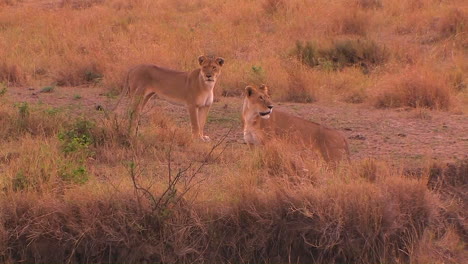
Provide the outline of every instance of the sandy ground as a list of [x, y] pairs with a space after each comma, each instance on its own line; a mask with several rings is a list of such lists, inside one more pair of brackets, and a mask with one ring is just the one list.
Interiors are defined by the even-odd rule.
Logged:
[[[356, 105], [340, 103], [327, 104], [323, 103], [304, 104], [292, 103], [277, 103], [277, 107], [300, 117], [323, 124], [343, 131], [349, 140], [350, 147], [353, 160], [372, 158], [388, 161], [394, 164], [402, 163], [410, 167], [419, 166], [430, 160], [436, 160], [446, 162], [468, 159], [468, 115], [459, 113], [432, 111], [421, 109], [376, 109], [367, 105]], [[61, 108], [76, 114], [98, 115], [97, 106], [111, 110], [119, 98], [108, 96], [100, 87], [57, 87], [50, 93], [40, 92], [42, 88], [10, 87], [6, 95], [7, 101], [11, 103], [25, 101], [31, 104], [41, 104], [47, 107]], [[227, 140], [242, 143], [242, 134], [240, 118], [242, 98], [226, 97], [220, 97], [214, 104], [210, 112], [206, 129], [206, 134], [216, 140], [225, 134], [233, 126], [233, 132]], [[171, 104], [158, 98], [151, 100], [144, 112], [143, 122], [150, 122], [148, 116], [164, 112], [184, 127], [190, 128], [188, 117], [185, 107]], [[118, 109], [125, 109], [127, 101], [125, 99]]]

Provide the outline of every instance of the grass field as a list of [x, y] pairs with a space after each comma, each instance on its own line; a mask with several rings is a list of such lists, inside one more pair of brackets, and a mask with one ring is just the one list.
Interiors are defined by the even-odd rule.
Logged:
[[[468, 144], [467, 31], [468, 4], [461, 0], [353, 0], [345, 1], [309, 0], [213, 1], [151, 0], [0, 0], [0, 263], [404, 263], [464, 263], [467, 259]], [[108, 111], [116, 104], [128, 68], [139, 63], [153, 63], [170, 68], [188, 71], [197, 68], [197, 57], [202, 54], [214, 54], [225, 58], [222, 74], [216, 86], [216, 100], [209, 114], [206, 132], [214, 141], [206, 143], [191, 139], [189, 121], [185, 108], [156, 99], [145, 109], [139, 133], [136, 137], [128, 135], [124, 112], [128, 102], [123, 102], [117, 115]], [[253, 149], [243, 144], [240, 117], [243, 91], [246, 84], [267, 84], [278, 107], [293, 114], [341, 130], [349, 140], [352, 163], [330, 168], [314, 153], [303, 151], [281, 142]]]

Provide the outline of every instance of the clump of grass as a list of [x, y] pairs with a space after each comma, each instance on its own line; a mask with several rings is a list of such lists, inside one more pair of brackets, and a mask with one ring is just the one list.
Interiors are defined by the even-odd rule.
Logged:
[[361, 88], [362, 89], [355, 89], [349, 92], [344, 98], [344, 102], [355, 104], [359, 104], [364, 102], [368, 97], [368, 96], [365, 90]]
[[252, 69], [251, 74], [251, 82], [256, 83], [264, 83], [265, 81], [265, 71], [263, 67], [258, 65], [254, 65], [250, 68]]
[[0, 139], [15, 139], [20, 138], [26, 135], [39, 136], [49, 136], [54, 135], [64, 126], [68, 123], [68, 116], [63, 112], [58, 109], [39, 107], [30, 104], [26, 102], [15, 103], [15, 106], [5, 106], [0, 109]]
[[50, 93], [54, 92], [55, 88], [54, 86], [47, 86], [43, 87], [40, 91], [42, 93]]
[[88, 65], [80, 65], [82, 66], [76, 65], [71, 66], [66, 70], [60, 70], [57, 74], [55, 82], [59, 86], [74, 86], [95, 84], [99, 83], [103, 77], [103, 71], [96, 63], [92, 63]]
[[15, 105], [18, 109], [18, 114], [17, 125], [20, 131], [23, 131], [28, 130], [30, 112], [29, 105], [27, 102], [22, 102]]
[[462, 10], [457, 8], [453, 8], [445, 12], [442, 16], [437, 22], [436, 27], [441, 37], [449, 37], [454, 36], [461, 33], [466, 32], [466, 30], [468, 23], [467, 13]]
[[0, 83], [0, 97], [1, 97], [6, 94], [6, 93], [8, 89], [7, 90], [7, 85], [4, 83]]
[[293, 49], [293, 53], [300, 62], [308, 66], [313, 67], [319, 65], [319, 60], [321, 57], [318, 53], [318, 51], [316, 47], [312, 42], [308, 41], [304, 43], [300, 41], [296, 41], [296, 45], [294, 51]]
[[377, 65], [384, 63], [387, 59], [388, 55], [385, 49], [377, 45], [377, 43], [371, 40], [359, 40], [344, 40], [335, 42], [333, 46], [329, 49], [324, 52], [325, 56], [328, 60], [333, 62], [335, 68], [339, 69], [344, 67], [351, 66], [360, 66], [366, 68], [370, 66]]
[[363, 11], [359, 10], [350, 10], [342, 15], [337, 17], [335, 21], [336, 25], [336, 31], [342, 34], [354, 35], [365, 36], [367, 32], [370, 25], [369, 21], [369, 17]]
[[444, 82], [442, 77], [432, 72], [428, 72], [415, 70], [411, 70], [398, 76], [393, 76], [383, 82], [387, 82], [384, 88], [375, 98], [375, 106], [379, 108], [399, 107], [428, 108], [438, 110], [447, 110], [453, 105], [451, 87]]
[[273, 176], [290, 176], [297, 175], [298, 170], [300, 170], [300, 157], [295, 157], [291, 155], [292, 151], [288, 151], [284, 143], [280, 141], [274, 141], [263, 147], [255, 154], [259, 155], [253, 160], [251, 165], [254, 169], [259, 170], [266, 171], [268, 175]]
[[317, 101], [318, 97], [317, 90], [314, 89], [314, 83], [309, 80], [307, 75], [300, 69], [296, 72], [289, 72], [289, 81], [287, 91], [283, 96], [283, 100], [301, 103], [311, 103]]
[[273, 14], [278, 12], [286, 7], [286, 1], [284, 0], [265, 0], [263, 4], [263, 7], [264, 11], [268, 14]]
[[62, 143], [62, 149], [64, 153], [70, 153], [82, 151], [87, 155], [90, 155], [89, 148], [94, 142], [94, 138], [92, 132], [95, 127], [94, 123], [88, 120], [84, 119], [79, 119], [74, 122], [71, 126], [71, 128], [65, 130], [59, 133], [58, 137]]
[[95, 5], [103, 4], [106, 1], [104, 0], [62, 0], [61, 5], [62, 9], [63, 7], [67, 7], [75, 9], [86, 9], [91, 7]]
[[89, 180], [89, 176], [85, 165], [81, 162], [71, 161], [66, 159], [60, 167], [58, 173], [61, 179], [66, 182], [68, 183], [75, 184], [84, 184]]
[[[153, 214], [150, 205], [139, 201], [132, 190], [121, 189], [107, 193], [90, 193], [88, 188], [76, 188], [65, 190], [61, 200], [54, 197], [12, 193], [1, 201], [4, 215], [0, 220], [7, 224], [0, 232], [21, 231], [15, 238], [7, 236], [6, 243], [9, 248], [7, 257], [13, 260], [21, 259], [30, 262], [39, 258], [43, 262], [79, 261], [81, 256], [86, 253], [90, 262], [129, 262], [134, 259], [144, 259], [150, 262], [166, 262], [170, 260], [179, 263], [193, 262], [201, 259], [210, 263], [284, 263], [294, 260], [299, 263], [398, 263], [408, 261], [429, 225], [440, 217], [435, 212], [440, 208], [435, 197], [419, 182], [398, 177], [392, 177], [375, 183], [345, 183], [341, 181], [320, 186], [309, 184], [295, 185], [281, 180], [271, 184], [267, 191], [242, 192], [227, 203], [215, 202], [207, 209], [206, 204], [200, 205], [183, 201], [171, 204], [162, 214]], [[35, 219], [34, 225], [23, 219]], [[159, 198], [157, 191], [151, 190], [152, 194]], [[74, 241], [78, 243], [65, 243], [64, 239]], [[192, 249], [186, 252], [179, 250], [188, 248]], [[52, 249], [55, 254], [48, 254]]]
[[466, 74], [462, 69], [458, 68], [457, 68], [449, 74], [449, 80], [457, 92], [461, 92], [465, 91], [468, 85], [467, 82]]
[[0, 0], [0, 6], [14, 6], [18, 4], [19, 3], [23, 2], [23, 0]]
[[10, 65], [4, 62], [0, 65], [0, 82], [5, 83], [9, 85], [17, 86], [22, 85], [25, 81], [26, 80], [25, 75], [18, 65], [14, 64]]
[[367, 73], [370, 67], [385, 63], [389, 55], [385, 48], [380, 47], [377, 43], [371, 40], [363, 39], [357, 39], [355, 40], [340, 40], [335, 42], [331, 47], [327, 48], [318, 49], [315, 45], [310, 42], [303, 43], [298, 41], [295, 48], [292, 52], [300, 62], [310, 67], [320, 66], [321, 69], [341, 70], [345, 67], [360, 67]]
[[356, 1], [358, 6], [363, 8], [370, 9], [375, 9], [383, 7], [382, 0], [358, 0]]

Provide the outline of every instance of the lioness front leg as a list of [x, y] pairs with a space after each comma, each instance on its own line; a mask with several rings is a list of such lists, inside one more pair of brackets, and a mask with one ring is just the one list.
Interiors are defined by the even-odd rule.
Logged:
[[195, 138], [199, 138], [203, 140], [203, 138], [200, 132], [199, 113], [199, 107], [198, 107], [194, 105], [189, 105], [188, 107], [190, 118], [192, 129], [192, 136]]
[[208, 136], [204, 135], [204, 129], [207, 119], [208, 112], [210, 108], [210, 106], [203, 106], [199, 108], [198, 112], [198, 116], [200, 133], [201, 136], [204, 141], [209, 141], [210, 139]]

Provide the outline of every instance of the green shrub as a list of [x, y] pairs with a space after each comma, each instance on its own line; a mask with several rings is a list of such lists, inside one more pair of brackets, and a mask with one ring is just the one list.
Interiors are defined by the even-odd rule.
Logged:
[[101, 73], [90, 70], [86, 70], [84, 74], [84, 79], [89, 83], [97, 83], [101, 81], [103, 77], [103, 75]]
[[251, 81], [254, 83], [264, 83], [265, 81], [265, 71], [261, 66], [253, 65], [251, 69], [252, 69], [251, 74]]
[[92, 133], [92, 129], [96, 126], [92, 122], [84, 119], [80, 119], [75, 122], [70, 129], [60, 132], [58, 135], [59, 140], [62, 142], [62, 151], [65, 153], [69, 153], [83, 151], [90, 156], [89, 147], [94, 141]]
[[19, 171], [12, 180], [12, 186], [14, 191], [20, 191], [26, 189], [30, 184], [28, 179], [27, 179], [22, 171]]
[[26, 102], [22, 102], [20, 103], [16, 103], [15, 106], [16, 107], [18, 108], [18, 119], [16, 120], [17, 124], [17, 128], [21, 131], [29, 130], [28, 129], [28, 128], [30, 112], [29, 104]]
[[322, 69], [327, 70], [339, 70], [345, 67], [360, 67], [367, 72], [368, 68], [372, 66], [382, 64], [387, 60], [388, 56], [386, 49], [381, 47], [371, 40], [364, 40], [358, 39], [356, 40], [343, 40], [337, 41], [329, 48], [318, 49], [315, 45], [310, 42], [303, 43], [298, 41], [292, 53], [301, 63], [310, 67], [314, 67], [318, 66]]
[[70, 162], [63, 165], [59, 173], [59, 177], [66, 182], [77, 184], [83, 184], [87, 182], [89, 178], [88, 175], [87, 171], [85, 166], [81, 164], [75, 164], [71, 162]]
[[7, 85], [4, 83], [0, 83], [0, 97], [6, 94], [7, 90]]
[[377, 65], [382, 63], [386, 61], [387, 57], [387, 53], [384, 48], [379, 47], [374, 41], [366, 40], [344, 40], [335, 42], [333, 46], [327, 50], [323, 50], [322, 53], [324, 60], [332, 62], [335, 69], [341, 69], [345, 67], [356, 66], [366, 68], [372, 65]]
[[314, 44], [311, 43], [313, 42], [306, 42], [302, 43], [301, 41], [297, 41], [293, 53], [300, 62], [308, 66], [313, 67], [319, 65], [319, 58], [317, 49]]
[[40, 92], [43, 93], [52, 93], [55, 89], [55, 87], [53, 86], [46, 86], [42, 88]]

